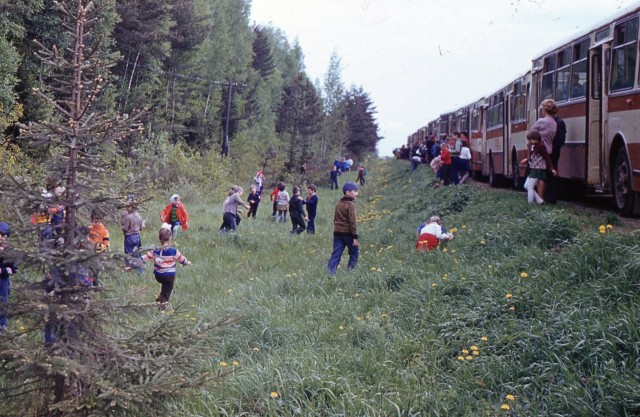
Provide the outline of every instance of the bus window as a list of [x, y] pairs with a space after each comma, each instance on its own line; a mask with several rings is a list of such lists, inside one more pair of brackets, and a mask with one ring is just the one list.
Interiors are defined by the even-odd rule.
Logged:
[[573, 50], [573, 63], [571, 69], [571, 81], [570, 98], [580, 98], [585, 96], [585, 90], [587, 79], [587, 59], [589, 44], [589, 40], [587, 39], [574, 45]]
[[594, 55], [592, 58], [592, 65], [591, 88], [591, 98], [598, 101], [601, 97], [601, 57], [598, 55]]
[[554, 97], [555, 101], [566, 101], [569, 97], [569, 82], [571, 58], [571, 48], [568, 47], [558, 53], [557, 58], [557, 64], [558, 68], [555, 74], [555, 92]]
[[525, 119], [525, 94], [522, 88], [521, 82], [514, 83], [514, 93], [512, 101], [511, 116], [511, 120], [514, 122], [521, 121]]
[[635, 73], [637, 53], [638, 23], [638, 17], [634, 18], [615, 26], [614, 31], [613, 53], [611, 63], [611, 91], [617, 91], [633, 87], [635, 78]]
[[553, 97], [553, 86], [555, 67], [556, 69], [555, 60], [555, 54], [544, 58], [543, 68], [542, 87], [540, 101], [544, 99], [551, 98]]

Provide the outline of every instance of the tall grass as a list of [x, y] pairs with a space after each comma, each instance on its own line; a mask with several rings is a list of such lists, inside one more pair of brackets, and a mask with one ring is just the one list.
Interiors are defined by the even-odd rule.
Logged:
[[[317, 235], [290, 236], [291, 224], [273, 224], [268, 197], [260, 206], [257, 220], [243, 220], [236, 235], [218, 235], [223, 195], [207, 198], [181, 193], [191, 217], [191, 229], [178, 235], [176, 245], [194, 264], [179, 270], [171, 303], [182, 308], [195, 325], [230, 315], [238, 320], [223, 332], [210, 336], [213, 349], [203, 366], [214, 374], [229, 374], [172, 406], [174, 416], [544, 416], [640, 415], [640, 356], [639, 249], [631, 232], [617, 225], [601, 234], [597, 228], [612, 216], [575, 212], [563, 206], [539, 207], [527, 205], [524, 194], [462, 187], [434, 188], [435, 180], [424, 168], [410, 175], [408, 164], [389, 160], [368, 167], [368, 183], [358, 199], [361, 257], [357, 270], [347, 272], [345, 258], [335, 278], [324, 270], [331, 250], [333, 208], [342, 193], [325, 189], [319, 191]], [[416, 228], [428, 215], [439, 214], [448, 228], [457, 228], [453, 241], [427, 254], [414, 251]], [[149, 267], [142, 276], [132, 273], [111, 286], [120, 298], [153, 301], [159, 290]], [[142, 243], [156, 244], [160, 201], [142, 213], [150, 220]], [[115, 251], [122, 244], [116, 227], [111, 227]], [[159, 314], [152, 310], [140, 315], [141, 324]], [[340, 178], [353, 180], [355, 173]]]

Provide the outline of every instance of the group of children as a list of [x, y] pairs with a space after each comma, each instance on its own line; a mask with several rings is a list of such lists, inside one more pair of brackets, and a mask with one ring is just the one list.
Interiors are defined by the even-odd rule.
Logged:
[[[169, 301], [174, 287], [177, 264], [190, 265], [190, 261], [172, 245], [172, 239], [176, 237], [179, 229], [187, 230], [189, 226], [189, 215], [178, 194], [170, 197], [169, 203], [162, 211], [160, 217], [162, 224], [158, 234], [160, 247], [141, 253], [142, 244], [140, 234], [145, 227], [145, 221], [137, 210], [138, 204], [133, 196], [129, 196], [120, 217], [120, 224], [124, 237], [124, 253], [129, 256], [126, 261], [125, 270], [137, 269], [142, 272], [142, 263], [154, 260], [154, 277], [162, 287], [156, 301], [163, 310]], [[355, 201], [359, 194], [357, 184], [348, 181], [343, 187], [343, 197], [336, 205], [334, 217], [333, 248], [328, 264], [328, 272], [334, 276], [345, 248], [349, 253], [348, 269], [357, 266], [359, 248]], [[317, 187], [311, 183], [307, 188], [308, 194], [305, 200], [301, 196], [299, 187], [293, 187], [293, 196], [289, 198], [285, 183], [279, 183], [271, 197], [279, 215], [275, 220], [284, 222], [289, 211], [293, 227], [290, 234], [299, 234], [306, 230], [310, 234], [315, 234], [315, 220], [318, 202]], [[8, 323], [6, 311], [10, 290], [10, 277], [18, 271], [13, 261], [4, 256], [11, 229], [8, 223], [0, 222], [0, 332], [4, 331]], [[225, 232], [236, 230], [239, 220], [237, 209], [240, 204], [249, 209], [247, 216], [254, 217], [261, 197], [254, 183], [251, 189], [248, 206], [240, 197], [243, 191], [240, 186], [233, 186], [223, 204], [223, 224], [220, 229]], [[101, 210], [93, 210], [91, 214], [91, 226], [82, 228], [82, 235], [86, 237], [86, 247], [98, 253], [106, 251], [111, 247], [109, 233], [103, 222], [105, 217]], [[98, 285], [98, 270], [91, 270], [80, 265], [72, 272], [75, 282], [88, 286]], [[46, 275], [45, 284], [47, 292], [53, 294], [56, 287], [61, 284], [60, 279], [63, 271], [51, 271]], [[50, 227], [53, 213], [64, 221], [64, 209], [56, 206], [55, 211], [43, 216], [41, 230]], [[45, 343], [52, 343], [56, 338], [55, 322], [45, 325]], [[51, 239], [50, 234], [42, 239]]]
[[468, 138], [466, 132], [456, 132], [445, 141], [436, 140], [433, 146], [437, 148], [437, 152], [435, 152], [430, 162], [430, 166], [443, 185], [448, 185], [452, 184], [459, 185], [464, 184], [469, 175], [469, 162], [471, 159], [471, 155]]

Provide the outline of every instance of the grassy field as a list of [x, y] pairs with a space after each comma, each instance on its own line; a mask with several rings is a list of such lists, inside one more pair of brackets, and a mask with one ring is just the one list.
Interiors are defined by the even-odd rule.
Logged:
[[[346, 254], [336, 277], [328, 276], [325, 267], [331, 251], [333, 207], [343, 193], [320, 188], [316, 236], [290, 236], [291, 224], [275, 224], [270, 220], [271, 208], [268, 199], [261, 204], [256, 221], [244, 219], [237, 234], [220, 236], [222, 196], [195, 196], [181, 193], [191, 217], [191, 228], [177, 237], [176, 245], [194, 264], [179, 270], [171, 305], [193, 326], [231, 316], [236, 321], [210, 337], [213, 348], [202, 362], [205, 369], [221, 377], [171, 407], [173, 416], [640, 416], [640, 302], [637, 234], [623, 226], [614, 215], [581, 212], [562, 204], [552, 207], [530, 206], [522, 193], [460, 187], [434, 188], [434, 177], [422, 167], [411, 177], [408, 163], [386, 160], [368, 168], [368, 182], [358, 200], [361, 255], [357, 270], [346, 271]], [[415, 252], [416, 226], [435, 213], [456, 236], [447, 245], [427, 254]], [[118, 296], [134, 302], [152, 302], [159, 291], [149, 265], [143, 275], [129, 273], [116, 289]], [[149, 225], [143, 236], [143, 245], [156, 244], [159, 213], [164, 200], [142, 211]], [[116, 227], [111, 226], [115, 250], [120, 250], [122, 242]], [[140, 320], [157, 320], [162, 315], [153, 308]], [[340, 179], [355, 180], [355, 172]]]

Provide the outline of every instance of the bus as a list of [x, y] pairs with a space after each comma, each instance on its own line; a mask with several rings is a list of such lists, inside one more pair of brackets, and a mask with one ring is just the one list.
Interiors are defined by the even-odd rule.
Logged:
[[557, 102], [559, 114], [567, 125], [567, 139], [561, 151], [558, 172], [560, 178], [579, 182], [593, 192], [611, 194], [617, 210], [624, 215], [640, 214], [640, 92], [639, 53], [640, 7], [635, 7], [565, 41], [532, 59], [530, 70], [500, 88], [454, 112], [445, 113], [426, 126], [437, 126], [437, 137], [441, 138], [455, 130], [468, 131], [472, 155], [471, 168], [474, 174], [488, 177], [490, 184], [496, 185], [500, 177], [510, 179], [515, 187], [521, 187], [526, 167], [519, 164], [520, 160], [526, 158], [526, 131], [539, 118], [538, 109], [543, 99], [552, 98]]

